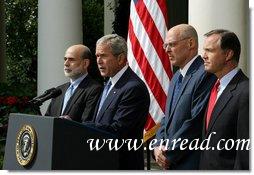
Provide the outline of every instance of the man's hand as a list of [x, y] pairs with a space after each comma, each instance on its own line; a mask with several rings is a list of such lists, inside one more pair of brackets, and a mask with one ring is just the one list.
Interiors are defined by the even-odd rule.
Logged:
[[66, 115], [65, 116], [61, 116], [58, 118], [69, 119], [67, 120], [72, 120], [70, 116]]
[[168, 159], [166, 157], [166, 151], [167, 151], [165, 146], [157, 146], [159, 147], [155, 147], [154, 152], [155, 159], [157, 164], [164, 169], [168, 169], [170, 165], [170, 163]]

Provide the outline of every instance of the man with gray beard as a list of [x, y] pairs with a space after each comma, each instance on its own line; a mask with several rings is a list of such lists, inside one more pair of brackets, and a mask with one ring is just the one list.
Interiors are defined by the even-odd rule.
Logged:
[[62, 94], [55, 98], [53, 98], [45, 114], [47, 116], [61, 117], [62, 118], [79, 122], [89, 121], [93, 115], [94, 109], [102, 89], [101, 85], [91, 78], [88, 74], [87, 69], [90, 63], [91, 57], [92, 59], [91, 53], [89, 48], [83, 45], [79, 44], [80, 45], [73, 45], [67, 49], [64, 58], [64, 72], [66, 77], [70, 78], [70, 82], [63, 84], [56, 88], [62, 89]]

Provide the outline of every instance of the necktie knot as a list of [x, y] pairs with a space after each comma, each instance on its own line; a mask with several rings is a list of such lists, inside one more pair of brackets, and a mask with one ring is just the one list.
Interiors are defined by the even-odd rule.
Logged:
[[106, 85], [104, 89], [106, 91], [105, 94], [107, 95], [108, 92], [112, 84], [110, 80], [109, 80]]
[[181, 85], [183, 78], [182, 74], [180, 74], [178, 78], [178, 85]]
[[215, 86], [215, 91], [216, 89], [217, 93], [220, 85], [220, 82], [221, 81], [217, 80], [214, 86]]
[[74, 86], [71, 84], [69, 88], [68, 88], [70, 92], [71, 96], [73, 94]]

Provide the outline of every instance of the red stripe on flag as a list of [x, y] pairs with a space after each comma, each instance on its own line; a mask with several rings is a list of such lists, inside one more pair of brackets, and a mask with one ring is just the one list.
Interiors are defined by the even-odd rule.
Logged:
[[168, 28], [168, 17], [167, 8], [167, 4], [165, 0], [157, 0], [157, 2], [163, 14], [165, 21], [165, 22]]
[[[152, 101], [157, 104], [150, 103], [149, 115], [145, 127], [146, 133], [145, 131], [144, 139], [148, 139], [152, 137], [155, 133], [159, 126], [160, 119], [164, 116], [166, 101], [166, 97], [168, 92], [164, 92], [164, 91], [163, 88], [167, 89], [170, 81], [173, 75], [173, 73], [171, 65], [167, 55], [161, 46], [164, 42], [164, 36], [167, 29], [168, 20], [167, 13], [167, 5], [166, 0], [147, 1], [141, 0], [132, 0], [131, 5], [131, 11], [130, 15], [134, 15], [129, 19], [129, 33], [128, 35], [130, 44], [128, 49], [132, 51], [133, 55], [128, 56], [128, 59], [135, 59], [136, 61], [129, 60], [130, 67], [136, 68], [137, 65], [140, 68], [143, 80], [145, 81], [154, 97]], [[136, 16], [137, 14], [142, 24], [137, 24], [143, 26], [138, 26], [137, 30], [134, 31], [133, 25], [131, 20], [138, 20]], [[168, 76], [167, 78], [163, 78], [163, 82], [159, 81], [160, 77], [158, 76]], [[143, 48], [147, 48], [145, 44], [150, 44], [148, 46], [153, 48], [146, 50], [141, 49]], [[156, 62], [161, 61], [156, 65], [151, 65], [157, 67], [151, 67], [150, 63], [152, 62], [156, 64]], [[156, 57], [151, 57], [147, 58], [146, 55], [154, 55], [155, 53]], [[149, 43], [141, 42], [143, 41], [148, 41]], [[140, 38], [142, 41], [137, 40]], [[153, 68], [157, 68], [154, 71]], [[162, 83], [164, 85], [162, 89]], [[164, 82], [165, 80], [168, 82]], [[161, 27], [163, 28], [156, 28]], [[157, 74], [162, 73], [159, 75]]]
[[136, 3], [136, 8], [137, 12], [140, 17], [141, 21], [142, 22], [145, 29], [160, 59], [165, 70], [165, 71], [170, 79], [172, 78], [173, 74], [171, 70], [171, 67], [170, 62], [167, 55], [162, 46], [163, 44], [163, 40], [155, 24], [153, 19], [150, 14], [142, 0], [141, 0]]
[[165, 111], [166, 96], [161, 85], [149, 63], [147, 60], [147, 59], [135, 34], [133, 30], [132, 20], [129, 20], [129, 37], [132, 44], [132, 48], [134, 56], [136, 60], [149, 87], [154, 95], [155, 98], [163, 111]]
[[145, 130], [147, 131], [156, 125], [156, 124], [150, 114], [149, 112], [145, 126]]

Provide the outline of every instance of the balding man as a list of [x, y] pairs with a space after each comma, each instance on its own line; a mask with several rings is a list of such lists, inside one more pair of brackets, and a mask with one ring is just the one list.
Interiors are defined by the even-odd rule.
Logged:
[[204, 63], [202, 59], [198, 54], [198, 36], [196, 31], [192, 26], [185, 24], [180, 24], [170, 29], [166, 36], [165, 43], [163, 46], [168, 55], [173, 66], [179, 67], [179, 70], [174, 74], [169, 87], [168, 96], [166, 106], [165, 117], [161, 120], [161, 125], [156, 135], [157, 145], [154, 150], [154, 153], [156, 161], [163, 169], [174, 169], [187, 170], [198, 169], [200, 156], [200, 151], [195, 150], [195, 141], [201, 141], [202, 125], [202, 121], [204, 114], [206, 105], [208, 101], [210, 90], [214, 83], [216, 78], [204, 70]]
[[88, 74], [87, 69], [90, 63], [91, 57], [92, 59], [91, 53], [89, 48], [85, 46], [80, 44], [81, 45], [73, 45], [67, 49], [64, 58], [64, 73], [66, 77], [70, 78], [70, 82], [64, 84], [57, 87], [62, 90], [62, 94], [55, 98], [53, 98], [49, 106], [45, 115], [49, 116], [59, 117], [79, 122], [83, 122], [91, 120], [93, 115], [95, 106], [100, 95], [102, 89], [101, 85], [91, 78]]

